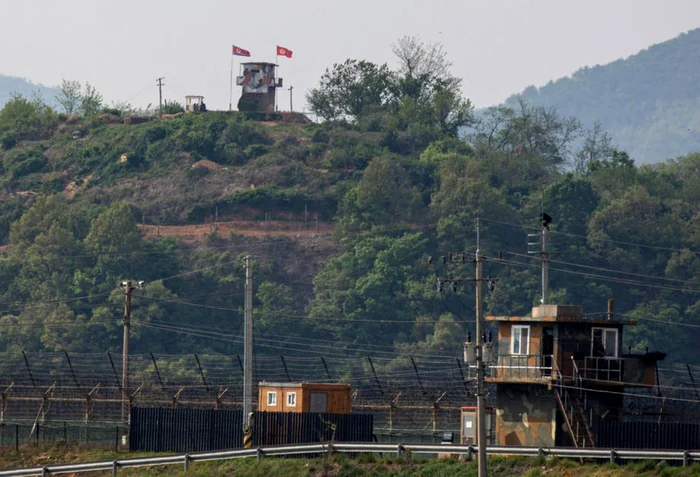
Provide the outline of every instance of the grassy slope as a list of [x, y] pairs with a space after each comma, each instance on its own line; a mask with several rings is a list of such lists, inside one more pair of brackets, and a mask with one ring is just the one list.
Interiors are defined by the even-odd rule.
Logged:
[[[340, 454], [329, 461], [324, 459], [279, 459], [267, 458], [258, 463], [253, 459], [200, 463], [192, 463], [187, 474], [180, 466], [163, 466], [139, 469], [124, 469], [118, 475], [145, 476], [215, 476], [219, 475], [234, 476], [318, 476], [322, 475], [341, 476], [442, 476], [446, 475], [463, 476], [477, 476], [476, 467], [473, 462], [460, 462], [450, 459], [408, 461], [394, 458], [378, 459], [371, 456], [362, 456], [354, 461]], [[623, 466], [588, 464], [584, 466], [568, 460], [563, 462], [567, 472], [554, 460], [511, 458], [491, 458], [489, 462], [489, 476], [494, 477], [521, 476], [534, 477], [538, 476], [567, 477], [567, 473], [577, 477], [673, 477], [700, 476], [700, 464], [688, 468], [674, 467], [651, 461]], [[24, 446], [18, 456], [13, 450], [0, 451], [0, 469], [40, 466], [62, 463], [122, 459], [142, 456], [146, 454], [120, 454], [98, 449], [85, 449], [58, 445], [53, 447], [39, 446]], [[111, 475], [94, 473], [90, 475]]]
[[[217, 209], [220, 219], [262, 219], [267, 211], [272, 213], [271, 219], [303, 220], [305, 204], [312, 219], [318, 212], [321, 221], [330, 220], [334, 210], [334, 185], [351, 175], [340, 164], [345, 154], [359, 144], [370, 158], [378, 149], [370, 133], [347, 138], [351, 133], [340, 130], [312, 141], [317, 125], [263, 123], [244, 120], [236, 114], [210, 113], [205, 115], [156, 120], [142, 124], [126, 125], [118, 118], [107, 115], [97, 118], [70, 118], [55, 125], [38, 140], [22, 141], [9, 151], [0, 150], [0, 244], [6, 243], [9, 226], [31, 203], [36, 194], [62, 194], [80, 201], [103, 205], [119, 200], [125, 200], [134, 206], [139, 217], [147, 223], [173, 225], [207, 223]], [[277, 188], [266, 194], [269, 187]]]

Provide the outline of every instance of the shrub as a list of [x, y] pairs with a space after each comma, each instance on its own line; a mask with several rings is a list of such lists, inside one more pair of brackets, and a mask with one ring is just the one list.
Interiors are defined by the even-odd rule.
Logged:
[[13, 151], [7, 154], [3, 160], [3, 168], [15, 178], [23, 177], [29, 174], [41, 171], [47, 163], [47, 159], [42, 152], [35, 148], [18, 151]]
[[262, 144], [253, 144], [245, 148], [244, 153], [247, 158], [252, 159], [263, 155], [267, 153], [267, 148]]

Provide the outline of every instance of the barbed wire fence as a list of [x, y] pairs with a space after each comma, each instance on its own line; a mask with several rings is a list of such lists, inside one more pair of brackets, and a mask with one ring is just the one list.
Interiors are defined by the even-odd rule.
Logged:
[[[403, 429], [434, 432], [442, 428], [458, 429], [460, 408], [474, 403], [472, 384], [468, 372], [457, 358], [407, 358], [403, 361], [389, 358], [327, 357], [280, 356], [257, 356], [254, 368], [254, 382], [341, 382], [351, 384], [353, 411], [374, 414], [378, 429], [391, 432]], [[0, 425], [48, 425], [52, 424], [120, 426], [125, 424], [121, 420], [121, 354], [35, 353], [22, 352], [18, 353], [0, 353]], [[131, 404], [137, 406], [188, 407], [220, 409], [241, 407], [243, 374], [242, 355], [168, 355], [142, 354], [130, 356], [129, 373]]]
[[[434, 437], [443, 431], [459, 431], [462, 407], [475, 405], [475, 383], [472, 370], [455, 357], [403, 356], [399, 358], [373, 357], [273, 356], [257, 356], [254, 365], [254, 382], [340, 382], [352, 385], [352, 411], [374, 414], [375, 434], [389, 436], [415, 434]], [[121, 380], [122, 358], [120, 353], [89, 354], [85, 353], [8, 352], [0, 354], [0, 446], [28, 442], [65, 441], [114, 443], [118, 447], [120, 431], [128, 424], [121, 421]], [[129, 392], [131, 405], [150, 407], [183, 407], [217, 409], [242, 409], [243, 361], [240, 355], [171, 355], [150, 353], [130, 355]], [[667, 384], [625, 395], [625, 413], [640, 419], [665, 419], [682, 416], [684, 420], [700, 421], [700, 393], [685, 366], [669, 365], [662, 370], [668, 378]], [[545, 387], [534, 385], [531, 390], [533, 394], [550, 392]], [[495, 405], [495, 389], [491, 389], [487, 405]]]

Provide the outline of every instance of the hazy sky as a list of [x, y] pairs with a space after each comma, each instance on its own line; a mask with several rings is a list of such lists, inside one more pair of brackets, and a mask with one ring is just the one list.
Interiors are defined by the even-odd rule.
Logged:
[[[394, 64], [391, 44], [402, 35], [415, 35], [426, 41], [442, 41], [453, 64], [453, 73], [464, 79], [464, 94], [480, 107], [495, 104], [531, 84], [539, 85], [572, 73], [581, 66], [607, 63], [700, 26], [700, 0], [343, 0], [266, 0], [262, 1], [214, 0], [0, 0], [0, 74], [24, 77], [38, 83], [56, 85], [64, 78], [90, 82], [102, 92], [108, 103], [119, 100], [142, 106], [159, 101], [155, 78], [165, 76], [164, 97], [182, 101], [185, 94], [203, 94], [210, 109], [228, 108], [232, 43], [251, 51], [253, 61], [274, 61], [276, 44], [292, 49], [293, 59], [279, 58], [280, 74], [287, 86], [294, 85], [295, 109], [302, 107], [304, 93], [316, 85], [325, 68], [350, 57]], [[280, 102], [282, 109], [288, 109], [288, 91]], [[234, 88], [234, 106], [241, 94]]]

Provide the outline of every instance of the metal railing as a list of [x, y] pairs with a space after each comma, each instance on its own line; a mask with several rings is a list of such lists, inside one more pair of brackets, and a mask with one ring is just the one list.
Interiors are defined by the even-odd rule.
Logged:
[[488, 377], [493, 378], [512, 379], [535, 380], [552, 380], [555, 366], [554, 360], [552, 355], [522, 355], [509, 354], [505, 355], [499, 355], [497, 363], [489, 367], [490, 373]]
[[586, 357], [579, 363], [578, 372], [583, 379], [588, 379], [606, 381], [623, 382], [623, 358], [597, 357]]
[[[182, 465], [186, 472], [189, 468], [190, 463], [197, 462], [256, 457], [259, 461], [263, 456], [284, 456], [332, 452], [333, 453], [385, 453], [398, 456], [428, 454], [441, 454], [464, 455], [469, 459], [473, 458], [477, 451], [476, 446], [450, 444], [445, 445], [355, 443], [338, 443], [334, 444], [314, 444], [262, 447], [258, 448], [193, 454], [187, 454], [96, 462], [52, 465], [48, 466], [0, 471], [0, 477], [40, 476], [100, 471], [110, 471], [117, 476], [119, 469], [161, 465]], [[613, 463], [628, 460], [657, 460], [682, 461], [685, 467], [700, 458], [700, 451], [625, 450], [585, 448], [557, 448], [498, 446], [487, 446], [487, 455], [516, 456], [555, 456], [559, 458], [590, 459], [603, 459]]]

